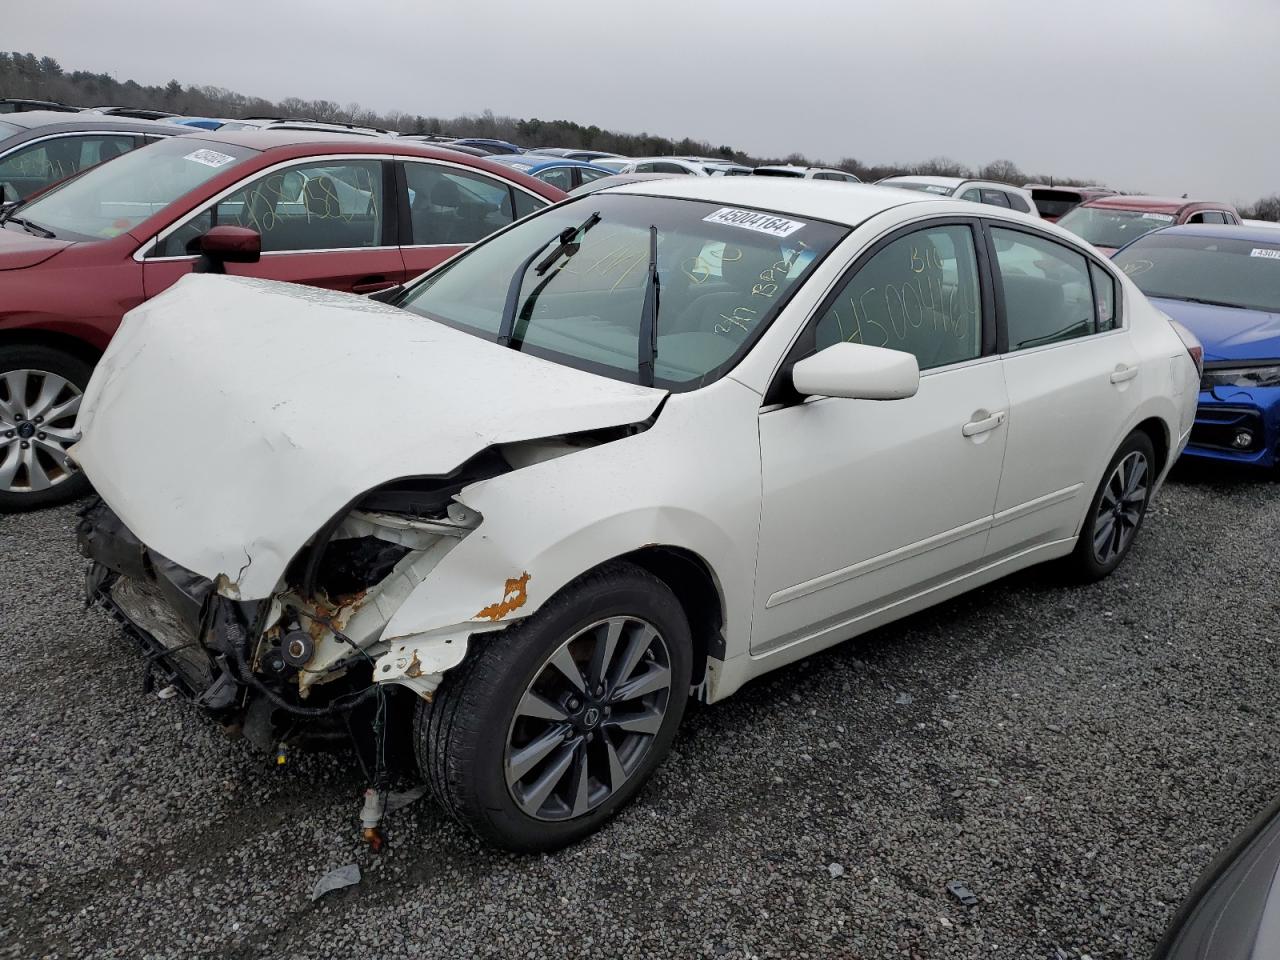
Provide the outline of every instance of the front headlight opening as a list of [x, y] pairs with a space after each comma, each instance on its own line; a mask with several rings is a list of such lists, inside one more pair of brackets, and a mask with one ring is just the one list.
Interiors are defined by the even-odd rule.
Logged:
[[1243, 367], [1215, 368], [1205, 369], [1202, 378], [1202, 389], [1207, 391], [1221, 387], [1258, 388], [1280, 386], [1280, 364], [1275, 365]]

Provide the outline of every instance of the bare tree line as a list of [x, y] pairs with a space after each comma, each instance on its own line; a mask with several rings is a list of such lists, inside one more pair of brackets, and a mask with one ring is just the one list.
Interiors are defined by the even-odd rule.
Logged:
[[[78, 106], [116, 105], [219, 118], [255, 116], [294, 117], [375, 127], [404, 133], [496, 138], [531, 147], [566, 147], [607, 151], [629, 156], [692, 155], [721, 157], [754, 166], [775, 163], [824, 165], [797, 152], [781, 157], [755, 156], [727, 145], [717, 145], [688, 137], [676, 139], [646, 133], [629, 134], [564, 120], [522, 119], [495, 115], [492, 111], [448, 118], [394, 111], [382, 115], [355, 102], [341, 105], [333, 101], [291, 97], [278, 101], [248, 96], [216, 86], [185, 85], [174, 79], [163, 85], [142, 85], [132, 80], [118, 81], [109, 74], [86, 71], [65, 71], [55, 59], [30, 53], [0, 52], [0, 96], [52, 100]], [[916, 163], [868, 164], [850, 156], [831, 165], [870, 181], [902, 174], [975, 177], [1015, 184], [1034, 182], [1061, 185], [1084, 185], [1096, 182], [1090, 179], [1026, 173], [1010, 160], [995, 160], [976, 169], [942, 156]], [[1280, 220], [1280, 193], [1239, 209], [1246, 218]]]

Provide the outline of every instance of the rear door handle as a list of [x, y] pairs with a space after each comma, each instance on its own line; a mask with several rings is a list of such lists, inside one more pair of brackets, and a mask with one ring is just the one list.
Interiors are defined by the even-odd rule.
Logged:
[[389, 289], [397, 285], [397, 281], [389, 280], [384, 277], [371, 276], [364, 278], [359, 282], [353, 284], [352, 291], [359, 294], [370, 293]]
[[1006, 417], [1006, 411], [999, 411], [989, 415], [985, 419], [971, 420], [962, 426], [962, 434], [966, 437], [972, 437], [993, 430], [1001, 425]]
[[1136, 364], [1132, 366], [1117, 366], [1115, 370], [1111, 373], [1109, 379], [1112, 384], [1119, 384], [1130, 380], [1136, 377], [1139, 372], [1139, 368]]

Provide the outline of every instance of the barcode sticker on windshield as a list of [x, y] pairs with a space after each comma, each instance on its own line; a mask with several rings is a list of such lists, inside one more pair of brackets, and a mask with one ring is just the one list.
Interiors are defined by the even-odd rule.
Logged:
[[1251, 250], [1250, 257], [1276, 259], [1280, 260], [1280, 249], [1270, 248], [1255, 248]]
[[1168, 223], [1173, 221], [1175, 218], [1171, 215], [1156, 213], [1143, 213], [1141, 216], [1142, 219], [1151, 220]]
[[733, 208], [723, 208], [703, 218], [704, 222], [716, 223], [734, 226], [779, 237], [787, 237], [806, 226], [804, 223], [756, 211]]
[[216, 168], [234, 161], [234, 157], [210, 149], [200, 149], [184, 156], [185, 159]]

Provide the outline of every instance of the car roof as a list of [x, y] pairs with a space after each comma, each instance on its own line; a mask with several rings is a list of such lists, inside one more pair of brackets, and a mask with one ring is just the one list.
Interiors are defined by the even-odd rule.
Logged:
[[[204, 131], [196, 128], [196, 132], [186, 134], [185, 139], [212, 144], [224, 143], [242, 146], [261, 152], [276, 150], [295, 150], [302, 159], [312, 152], [388, 154], [419, 157], [474, 167], [479, 170], [500, 171], [502, 176], [513, 179], [524, 187], [535, 183], [539, 191], [547, 189], [548, 185], [530, 177], [527, 171], [516, 170], [509, 165], [492, 163], [494, 157], [475, 157], [459, 151], [397, 137], [375, 137], [326, 131], [262, 129], [228, 131]], [[179, 128], [189, 132], [194, 128]]]
[[27, 130], [46, 132], [74, 132], [80, 130], [93, 130], [182, 134], [189, 133], [192, 128], [164, 122], [81, 112], [73, 113], [58, 111], [28, 111], [0, 115], [0, 120]]
[[[811, 179], [755, 177], [673, 177], [665, 179], [625, 184], [610, 189], [611, 194], [636, 194], [682, 198], [766, 210], [780, 214], [805, 217], [854, 226], [881, 212], [905, 204], [939, 202], [938, 196], [868, 184], [855, 184]], [[960, 201], [945, 200], [948, 204]]]
[[486, 159], [509, 166], [523, 165], [529, 168], [526, 172], [533, 172], [552, 167], [579, 167], [595, 169], [602, 169], [589, 162], [576, 160], [560, 156], [552, 156], [525, 153], [519, 154], [494, 155]]
[[362, 145], [370, 152], [415, 152], [420, 149], [427, 149], [427, 145], [417, 141], [408, 141], [401, 138], [378, 136], [334, 130], [295, 129], [274, 127], [256, 128], [249, 129], [205, 131], [189, 134], [190, 138], [235, 144], [261, 151], [297, 145], [304, 146], [331, 144], [346, 150]]
[[948, 187], [955, 187], [963, 183], [970, 182], [971, 178], [919, 175], [902, 175], [893, 177], [885, 178], [884, 182], [902, 181]]
[[[1232, 239], [1274, 244], [1280, 241], [1280, 233], [1274, 227], [1226, 224], [1185, 224], [1165, 227], [1144, 236], [1166, 235], [1170, 234], [1225, 239]], [[1143, 239], [1139, 237], [1135, 241]]]
[[1208, 204], [1228, 209], [1228, 205], [1214, 201], [1196, 200], [1185, 198], [1172, 198], [1143, 195], [1113, 195], [1092, 199], [1081, 205], [1093, 208], [1103, 208], [1152, 212], [1176, 213], [1185, 207], [1195, 204]]

